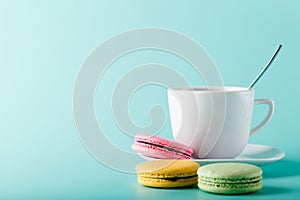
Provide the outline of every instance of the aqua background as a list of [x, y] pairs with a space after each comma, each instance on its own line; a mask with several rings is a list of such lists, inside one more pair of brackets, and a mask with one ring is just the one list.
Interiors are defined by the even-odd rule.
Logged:
[[[194, 39], [208, 52], [218, 68], [226, 85], [248, 86], [272, 54], [278, 44], [284, 45], [280, 55], [268, 73], [255, 88], [257, 98], [272, 98], [275, 102], [275, 113], [271, 122], [258, 134], [251, 138], [250, 142], [278, 147], [286, 152], [285, 159], [277, 163], [264, 167], [265, 177], [265, 188], [261, 193], [245, 196], [243, 198], [280, 199], [288, 197], [292, 199], [300, 195], [300, 191], [298, 186], [300, 169], [298, 120], [300, 111], [299, 102], [300, 94], [297, 81], [300, 74], [298, 63], [299, 56], [300, 34], [300, 4], [297, 0], [281, 1], [277, 0], [253, 1], [224, 0], [202, 1], [141, 1], [135, 0], [115, 1], [21, 1], [0, 1], [0, 164], [0, 199], [86, 199], [117, 198], [130, 199], [146, 197], [151, 198], [180, 198], [185, 197], [211, 199], [219, 198], [219, 196], [207, 194], [194, 189], [178, 190], [159, 190], [140, 187], [135, 180], [135, 175], [121, 173], [103, 166], [88, 153], [81, 143], [73, 120], [72, 97], [75, 80], [82, 64], [92, 50], [105, 40], [121, 32], [142, 27], [160, 27], [180, 32]], [[194, 74], [193, 69], [177, 58], [155, 52], [146, 52], [128, 57], [113, 66], [103, 79], [104, 92], [110, 92], [120, 76], [140, 63], [155, 62], [165, 63], [175, 67], [179, 71], [194, 85], [203, 85], [201, 78]], [[160, 103], [167, 108], [166, 94], [163, 88], [148, 86], [134, 96], [129, 106], [133, 120], [140, 125], [148, 124], [147, 111], [151, 104]], [[124, 137], [108, 117], [104, 128], [111, 131], [106, 134], [114, 144], [129, 151], [132, 138]], [[98, 115], [109, 112], [108, 107], [104, 105], [95, 105]], [[161, 134], [167, 137], [172, 137], [168, 120]], [[255, 112], [255, 121], [259, 120], [265, 110], [259, 107]], [[226, 198], [242, 198], [228, 196]]]

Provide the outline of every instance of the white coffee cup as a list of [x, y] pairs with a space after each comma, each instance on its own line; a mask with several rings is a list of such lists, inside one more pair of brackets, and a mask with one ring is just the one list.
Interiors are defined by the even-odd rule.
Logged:
[[[175, 88], [168, 89], [168, 98], [171, 124], [174, 140], [186, 144], [194, 150], [193, 157], [198, 158], [234, 158], [242, 152], [246, 146], [250, 137], [268, 123], [273, 114], [274, 108], [274, 103], [272, 99], [264, 99], [254, 100], [254, 90], [242, 87], [214, 86], [197, 87]], [[263, 121], [251, 130], [251, 126], [253, 107], [258, 104], [267, 104], [269, 107], [267, 114]]]

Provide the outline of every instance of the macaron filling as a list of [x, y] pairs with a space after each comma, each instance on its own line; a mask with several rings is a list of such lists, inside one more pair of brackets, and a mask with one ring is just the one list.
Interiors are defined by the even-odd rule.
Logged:
[[197, 178], [197, 175], [193, 175], [193, 176], [179, 177], [172, 177], [160, 178], [158, 179], [162, 179], [170, 181], [177, 181], [181, 179], [186, 179]]
[[199, 180], [199, 184], [200, 183], [203, 185], [218, 187], [220, 187], [227, 188], [225, 187], [232, 188], [246, 188], [252, 185], [261, 184], [261, 180], [259, 180], [251, 182], [238, 183], [234, 183], [230, 182], [231, 183], [225, 182], [211, 182]]
[[232, 178], [233, 179], [226, 178], [228, 179], [220, 178], [210, 178], [202, 176], [199, 176], [199, 181], [205, 182], [222, 183], [254, 183], [259, 182], [262, 178], [262, 176], [251, 177], [247, 178], [243, 177], [245, 178], [234, 178], [236, 179]]
[[182, 154], [186, 156], [190, 157], [190, 155], [186, 153], [170, 147], [161, 145], [148, 142], [144, 141], [136, 141], [139, 143], [150, 145], [155, 146], [160, 148], [165, 149], [169, 151], [171, 151], [177, 153]]

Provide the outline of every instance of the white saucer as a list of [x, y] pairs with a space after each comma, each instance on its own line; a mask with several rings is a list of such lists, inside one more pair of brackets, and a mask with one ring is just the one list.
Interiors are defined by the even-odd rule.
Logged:
[[[281, 159], [285, 156], [285, 153], [281, 150], [277, 148], [269, 146], [253, 144], [248, 144], [244, 150], [240, 155], [233, 159], [190, 159], [203, 165], [211, 163], [222, 162], [239, 162], [252, 164], [260, 166], [262, 165], [266, 165], [277, 161]], [[149, 160], [154, 160], [154, 158], [151, 158], [141, 155], [144, 159]]]

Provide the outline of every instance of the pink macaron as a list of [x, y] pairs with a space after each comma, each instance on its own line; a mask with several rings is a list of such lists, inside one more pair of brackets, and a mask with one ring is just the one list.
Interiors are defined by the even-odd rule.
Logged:
[[145, 156], [154, 158], [165, 159], [190, 159], [193, 152], [193, 150], [187, 146], [183, 144], [173, 141], [156, 136], [151, 135], [147, 134], [138, 134], [136, 135], [135, 136], [135, 140], [133, 146], [132, 144], [132, 149], [137, 152]]

